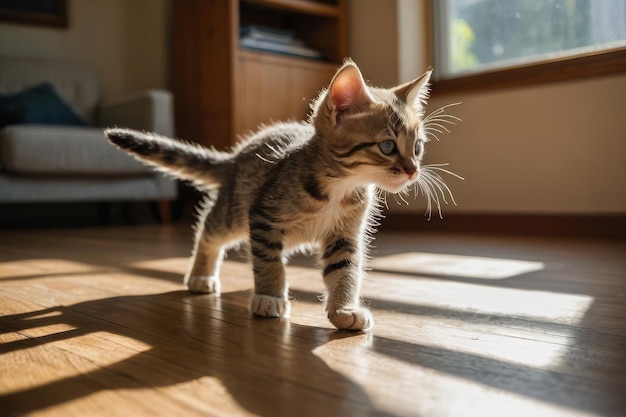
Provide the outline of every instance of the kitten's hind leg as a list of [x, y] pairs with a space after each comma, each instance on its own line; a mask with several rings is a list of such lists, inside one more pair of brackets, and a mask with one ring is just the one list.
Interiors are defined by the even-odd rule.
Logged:
[[185, 277], [185, 283], [192, 293], [214, 293], [219, 294], [221, 288], [219, 276], [219, 272], [224, 255], [224, 250], [221, 244], [213, 242], [202, 233], [198, 233], [190, 267]]

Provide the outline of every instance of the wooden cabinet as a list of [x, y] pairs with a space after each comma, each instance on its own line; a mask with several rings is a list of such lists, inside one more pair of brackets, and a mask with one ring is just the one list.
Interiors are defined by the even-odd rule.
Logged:
[[[309, 103], [329, 82], [336, 69], [347, 55], [346, 0], [177, 0], [172, 3], [172, 88], [174, 92], [177, 136], [222, 149], [235, 143], [238, 135], [254, 129], [261, 123], [289, 119], [298, 120], [305, 119], [309, 111]], [[252, 25], [292, 32], [306, 46], [322, 53], [320, 59], [309, 59], [241, 48], [239, 40], [240, 28]]]
[[240, 52], [239, 59], [240, 82], [236, 87], [238, 96], [237, 127], [238, 132], [255, 129], [260, 123], [290, 119], [300, 120], [306, 117], [310, 110], [309, 104], [312, 99], [316, 98], [320, 90], [328, 84], [336, 69], [336, 64], [311, 63], [305, 60], [297, 60], [255, 52]]

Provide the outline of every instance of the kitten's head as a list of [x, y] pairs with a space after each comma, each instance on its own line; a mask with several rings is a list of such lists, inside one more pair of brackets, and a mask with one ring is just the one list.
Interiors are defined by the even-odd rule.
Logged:
[[354, 180], [355, 185], [372, 183], [386, 191], [398, 193], [416, 181], [420, 174], [420, 165], [424, 150], [424, 144], [427, 140], [423, 124], [424, 109], [429, 91], [430, 70], [414, 81], [389, 89], [376, 88], [366, 85], [359, 69], [353, 61], [347, 61], [336, 73], [327, 90], [323, 92], [313, 106], [311, 121], [346, 176]]

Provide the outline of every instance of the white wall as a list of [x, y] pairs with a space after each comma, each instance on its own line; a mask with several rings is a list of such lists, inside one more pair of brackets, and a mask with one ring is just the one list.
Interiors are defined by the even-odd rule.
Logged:
[[[518, 213], [626, 213], [626, 74], [477, 93], [463, 93], [438, 96], [435, 88], [429, 104], [430, 111], [451, 102], [464, 103], [450, 111], [464, 120], [448, 134], [442, 135], [441, 141], [427, 144], [426, 163], [450, 162], [450, 168], [465, 177], [465, 182], [450, 178], [448, 182], [454, 192], [459, 207], [446, 207], [444, 211]], [[371, 43], [368, 38], [359, 36], [359, 31], [353, 33], [351, 54], [372, 84], [389, 85], [399, 81], [406, 81], [411, 67], [417, 77], [431, 62], [423, 58], [427, 46], [423, 6], [414, 10], [407, 6], [408, 0], [385, 0], [385, 4], [396, 13], [385, 14], [374, 11], [380, 30], [386, 33], [393, 27], [398, 27], [397, 33], [405, 35], [402, 39], [385, 37], [386, 44]], [[356, 28], [371, 27], [372, 16], [360, 8], [368, 8], [367, 2], [352, 0], [350, 12]], [[411, 52], [399, 52], [397, 64], [388, 65], [389, 51], [404, 51], [413, 41], [417, 60]], [[418, 203], [407, 209], [422, 212], [424, 206]], [[417, 32], [420, 38], [407, 40], [406, 36]]]
[[0, 55], [60, 58], [90, 63], [95, 66], [100, 76], [104, 100], [112, 100], [148, 88], [165, 88], [167, 84], [168, 47], [167, 0], [69, 0], [69, 28], [65, 30], [38, 26], [0, 23]]

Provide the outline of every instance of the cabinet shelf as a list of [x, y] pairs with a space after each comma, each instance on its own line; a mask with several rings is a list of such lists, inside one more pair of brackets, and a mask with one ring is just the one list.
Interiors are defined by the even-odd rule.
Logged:
[[347, 54], [347, 44], [345, 2], [337, 2], [333, 5], [309, 0], [242, 0], [239, 9], [239, 27], [250, 26], [256, 26], [283, 31], [288, 31], [294, 33], [296, 38], [303, 41], [305, 46], [318, 51], [324, 61], [340, 63]]
[[[256, 128], [259, 124], [288, 119], [304, 120], [309, 112], [309, 103], [329, 82], [337, 67], [347, 55], [347, 0], [177, 0], [172, 2], [172, 87], [176, 100], [176, 133], [178, 137], [223, 149], [233, 145], [239, 135]], [[243, 48], [240, 44], [240, 28], [258, 26], [292, 34], [303, 46], [320, 52], [321, 59], [291, 56]]]
[[338, 18], [341, 14], [341, 9], [336, 2], [323, 2], [307, 0], [242, 0], [242, 3], [248, 3], [266, 7], [284, 10], [296, 13]]

